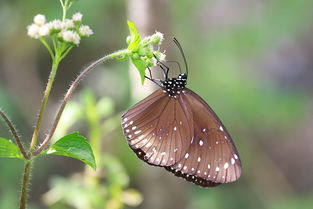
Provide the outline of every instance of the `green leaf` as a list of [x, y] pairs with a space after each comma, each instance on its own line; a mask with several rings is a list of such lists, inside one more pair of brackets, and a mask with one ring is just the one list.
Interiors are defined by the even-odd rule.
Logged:
[[144, 60], [133, 58], [132, 56], [131, 60], [132, 62], [135, 66], [139, 72], [140, 74], [142, 84], [144, 83], [145, 77], [145, 72], [146, 66], [147, 68], [146, 62], [142, 61]]
[[132, 23], [132, 22], [128, 20], [127, 22], [128, 24], [131, 37], [131, 38], [128, 48], [131, 51], [135, 51], [138, 47], [139, 44], [141, 40], [139, 33], [138, 33], [136, 28], [135, 27], [134, 23]]
[[23, 159], [25, 159], [24, 158], [20, 152], [19, 148], [12, 142], [10, 140], [0, 137], [0, 157], [16, 158]]
[[94, 155], [91, 147], [87, 140], [76, 132], [65, 136], [60, 139], [47, 150], [46, 153], [50, 155], [61, 155], [73, 158], [80, 160], [85, 163], [92, 167], [94, 169], [96, 169], [96, 164]]

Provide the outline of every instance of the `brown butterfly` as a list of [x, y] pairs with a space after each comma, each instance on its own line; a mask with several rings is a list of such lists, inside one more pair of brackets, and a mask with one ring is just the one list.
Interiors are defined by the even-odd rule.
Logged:
[[168, 74], [169, 68], [163, 63], [158, 60], [159, 66], [163, 69], [165, 79], [160, 81], [147, 77], [150, 80], [160, 86], [160, 88], [144, 99], [129, 109], [122, 117], [122, 128], [129, 145], [139, 158], [151, 165], [160, 166], [180, 177], [201, 186], [206, 187], [216, 186], [222, 183], [232, 182], [238, 179], [241, 175], [242, 168], [238, 152], [229, 133], [209, 105], [199, 96], [191, 90], [185, 87], [187, 83], [188, 68], [185, 56], [178, 41], [174, 37], [174, 41], [179, 48], [183, 56], [186, 67], [187, 74], [181, 73], [177, 78], [168, 78]]

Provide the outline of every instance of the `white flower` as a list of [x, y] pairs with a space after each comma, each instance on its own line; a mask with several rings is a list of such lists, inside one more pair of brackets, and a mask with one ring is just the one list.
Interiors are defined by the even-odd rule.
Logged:
[[80, 25], [79, 32], [81, 35], [81, 36], [88, 37], [93, 34], [93, 32], [90, 27], [86, 25], [82, 25], [81, 27]]
[[152, 59], [153, 65], [154, 66], [158, 65], [157, 64], [157, 59], [154, 57], [150, 58]]
[[160, 61], [164, 61], [166, 57], [165, 50], [164, 52], [159, 54], [159, 59]]
[[58, 31], [62, 29], [63, 28], [63, 24], [62, 21], [55, 19], [57, 20], [54, 20], [48, 23], [47, 24], [50, 30], [56, 30]]
[[28, 36], [30, 36], [32, 38], [38, 39], [39, 37], [39, 26], [35, 24], [30, 24], [32, 25], [27, 26], [27, 32]]
[[74, 43], [76, 45], [78, 45], [80, 42], [80, 37], [76, 32], [72, 31], [64, 30], [66, 31], [61, 31], [59, 34], [60, 38], [61, 36], [63, 40], [67, 42]]
[[160, 32], [156, 31], [155, 34], [152, 35], [151, 38], [152, 41], [157, 44], [161, 44], [164, 38], [163, 34]]
[[63, 29], [67, 30], [65, 29], [71, 29], [75, 27], [73, 20], [67, 19], [66, 18], [63, 22]]
[[73, 13], [72, 20], [75, 22], [81, 22], [82, 20], [83, 15], [79, 12], [78, 12], [74, 14]]
[[39, 28], [39, 36], [45, 36], [49, 34], [50, 33], [50, 29], [48, 25], [46, 24], [42, 26]]
[[33, 21], [34, 19], [34, 23], [40, 26], [44, 25], [46, 21], [46, 17], [45, 16], [41, 14], [37, 14], [34, 18]]

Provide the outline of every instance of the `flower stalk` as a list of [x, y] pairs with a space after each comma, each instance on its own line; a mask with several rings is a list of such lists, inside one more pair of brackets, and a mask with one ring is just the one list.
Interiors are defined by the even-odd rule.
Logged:
[[66, 94], [60, 106], [56, 115], [53, 123], [50, 129], [48, 134], [43, 142], [34, 153], [34, 155], [38, 155], [40, 153], [48, 146], [51, 139], [56, 129], [64, 109], [68, 101], [77, 87], [80, 82], [85, 76], [99, 65], [111, 59], [123, 57], [127, 55], [128, 50], [122, 50], [118, 51], [103, 57], [93, 62], [80, 73], [71, 85]]
[[36, 144], [37, 144], [39, 132], [46, 107], [49, 96], [54, 82], [58, 67], [59, 63], [59, 59], [56, 57], [53, 62], [49, 78], [45, 91], [42, 103], [39, 114], [36, 124], [33, 134], [30, 147], [30, 151], [33, 152], [35, 149]]

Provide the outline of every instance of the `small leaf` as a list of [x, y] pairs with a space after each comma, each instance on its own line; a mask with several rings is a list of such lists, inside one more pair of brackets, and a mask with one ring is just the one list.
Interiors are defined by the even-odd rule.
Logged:
[[142, 61], [144, 60], [133, 58], [131, 58], [132, 63], [133, 63], [139, 72], [140, 74], [142, 84], [144, 83], [145, 77], [145, 72], [146, 66], [147, 68], [146, 62]]
[[25, 159], [24, 158], [20, 152], [19, 148], [12, 142], [10, 140], [0, 137], [0, 157], [16, 158], [23, 159]]
[[134, 23], [130, 22], [132, 21], [127, 21], [128, 24], [131, 37], [130, 44], [129, 43], [128, 49], [131, 51], [135, 51], [138, 47], [139, 44], [141, 40], [139, 33], [138, 33], [136, 28], [135, 27]]
[[75, 132], [75, 133], [70, 134], [65, 136], [60, 139], [47, 150], [46, 153], [50, 155], [61, 155], [74, 158], [80, 160], [85, 163], [92, 167], [94, 169], [96, 169], [95, 157], [94, 156], [92, 149], [90, 145], [84, 137]]

